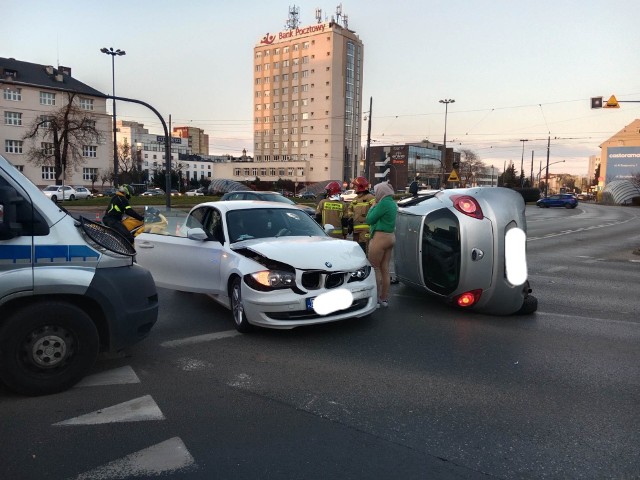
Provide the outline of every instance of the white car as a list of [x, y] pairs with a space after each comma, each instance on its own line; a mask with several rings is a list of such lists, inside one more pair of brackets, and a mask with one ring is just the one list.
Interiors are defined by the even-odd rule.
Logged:
[[352, 190], [347, 190], [341, 194], [341, 198], [343, 201], [350, 202], [355, 198], [357, 197], [357, 192], [356, 194], [355, 190], [351, 189]]
[[172, 235], [141, 233], [135, 240], [137, 263], [151, 271], [157, 286], [183, 291], [209, 294], [215, 300], [231, 310], [236, 329], [245, 333], [255, 326], [283, 329], [367, 316], [377, 309], [377, 296], [375, 274], [363, 251], [356, 242], [332, 238], [308, 215], [298, 208], [283, 203], [241, 200], [232, 201], [204, 202], [192, 208], [181, 228]]
[[79, 186], [73, 187], [76, 191], [76, 199], [84, 199], [91, 198], [94, 196], [93, 195], [90, 190], [85, 187]]
[[185, 195], [188, 196], [204, 196], [204, 193], [199, 189], [194, 189], [186, 191]]
[[73, 187], [65, 185], [66, 186], [58, 185], [51, 185], [44, 188], [42, 192], [54, 202], [65, 200], [76, 200], [77, 196], [76, 190]]

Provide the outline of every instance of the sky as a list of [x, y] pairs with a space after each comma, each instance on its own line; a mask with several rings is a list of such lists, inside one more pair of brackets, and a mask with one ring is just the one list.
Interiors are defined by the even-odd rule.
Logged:
[[[379, 0], [310, 1], [192, 0], [85, 1], [3, 0], [0, 56], [35, 63], [71, 67], [73, 77], [104, 93], [112, 94], [111, 57], [100, 52], [102, 46], [125, 50], [127, 55], [115, 58], [115, 95], [142, 100], [154, 106], [172, 126], [187, 125], [204, 129], [210, 138], [210, 154], [240, 155], [243, 149], [253, 154], [253, 48], [265, 34], [284, 31], [290, 7], [298, 7], [300, 26], [314, 24], [316, 7], [322, 9], [323, 19], [331, 20], [340, 4], [350, 27], [364, 43], [363, 104], [362, 146], [366, 144], [369, 103], [372, 98], [371, 145], [391, 145], [424, 140], [442, 144], [445, 130], [445, 105], [438, 101], [450, 98], [446, 122], [447, 146], [472, 150], [487, 165], [501, 170], [513, 160], [518, 171], [523, 162], [526, 176], [545, 168], [549, 136], [550, 173], [587, 174], [589, 155], [600, 155], [599, 145], [640, 116], [640, 28], [640, 3], [636, 0], [401, 0], [386, 3]], [[141, 106], [120, 102], [117, 106], [118, 119], [142, 122], [153, 133], [163, 134], [161, 124], [151, 111]], [[620, 102], [620, 109], [590, 109], [590, 97], [602, 96], [606, 100], [613, 94]]]

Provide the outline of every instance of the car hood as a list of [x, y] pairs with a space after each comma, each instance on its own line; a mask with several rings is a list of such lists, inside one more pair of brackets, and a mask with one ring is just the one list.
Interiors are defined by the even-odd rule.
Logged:
[[[248, 240], [234, 244], [233, 250], [245, 248], [273, 260], [291, 265], [296, 268], [306, 270], [354, 270], [367, 263], [366, 257], [362, 249], [357, 242], [321, 237], [279, 237], [281, 238], [260, 239]], [[309, 255], [312, 249], [314, 255]]]

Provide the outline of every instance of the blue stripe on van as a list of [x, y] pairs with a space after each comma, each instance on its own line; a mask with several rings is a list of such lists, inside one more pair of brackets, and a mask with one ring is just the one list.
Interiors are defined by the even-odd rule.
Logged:
[[[35, 247], [35, 264], [40, 260], [47, 260], [51, 262], [62, 259], [66, 262], [77, 261], [96, 261], [100, 258], [100, 253], [86, 245], [39, 245]], [[31, 261], [31, 246], [27, 245], [0, 245], [0, 260], [13, 260], [13, 264], [20, 260]]]

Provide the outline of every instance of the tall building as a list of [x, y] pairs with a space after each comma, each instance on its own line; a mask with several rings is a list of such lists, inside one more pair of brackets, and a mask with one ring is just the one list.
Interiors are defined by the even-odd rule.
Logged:
[[361, 141], [363, 44], [355, 33], [347, 28], [346, 17], [342, 18], [342, 26], [339, 21], [321, 22], [321, 14], [316, 11], [317, 24], [298, 26], [297, 15], [291, 12], [286, 31], [265, 34], [254, 48], [254, 157], [256, 162], [295, 162], [295, 177], [308, 183], [330, 180], [348, 181], [361, 173]]
[[209, 135], [204, 133], [204, 130], [198, 128], [186, 126], [180, 126], [178, 127], [173, 127], [172, 136], [175, 136], [188, 139], [189, 154], [198, 155], [209, 155]]
[[[0, 103], [3, 119], [0, 123], [0, 145], [2, 155], [21, 171], [35, 184], [41, 187], [58, 183], [91, 186], [94, 179], [109, 175], [113, 168], [112, 117], [106, 113], [106, 101], [102, 93], [72, 77], [71, 68], [31, 63], [10, 58], [0, 58], [0, 88], [2, 92]], [[68, 153], [67, 168], [56, 172], [54, 158], [54, 140], [48, 127], [53, 117], [62, 119], [70, 100], [74, 106], [67, 118], [68, 122], [83, 123], [99, 133], [99, 138], [86, 135], [75, 135], [71, 142], [74, 153]], [[32, 138], [25, 138], [28, 132], [33, 131], [35, 124], [39, 123], [38, 134]], [[62, 123], [58, 132], [69, 131]]]

